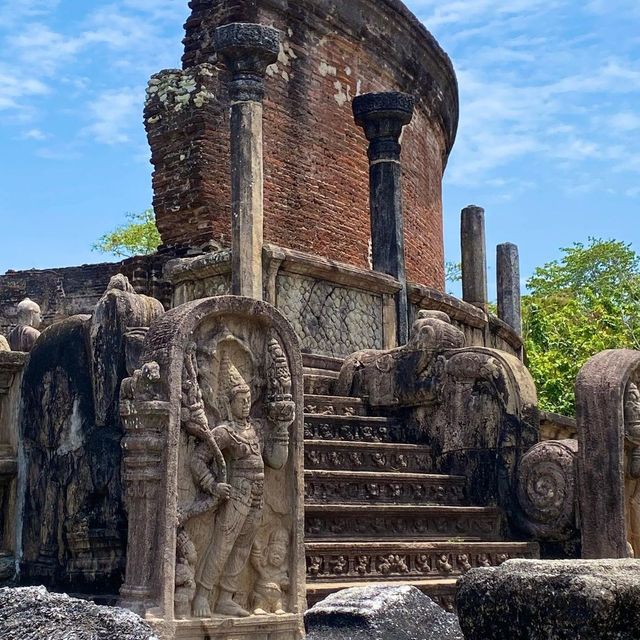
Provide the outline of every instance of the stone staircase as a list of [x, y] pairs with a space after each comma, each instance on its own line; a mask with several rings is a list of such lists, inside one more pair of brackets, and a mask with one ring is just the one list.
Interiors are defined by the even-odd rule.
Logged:
[[371, 582], [415, 585], [451, 611], [457, 579], [472, 567], [496, 566], [510, 558], [538, 558], [537, 544], [504, 541], [500, 539], [502, 513], [496, 508], [467, 504], [465, 476], [433, 474], [431, 453], [428, 447], [416, 443], [415, 435], [393, 418], [373, 415], [362, 400], [331, 395], [342, 362], [338, 359], [305, 356], [305, 525], [308, 600], [311, 605], [334, 591]]

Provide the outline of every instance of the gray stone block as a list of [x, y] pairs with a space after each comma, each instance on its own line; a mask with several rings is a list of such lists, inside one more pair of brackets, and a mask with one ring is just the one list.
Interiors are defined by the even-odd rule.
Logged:
[[72, 598], [67, 595], [50, 593], [43, 587], [15, 588], [0, 588], [0, 637], [4, 640], [51, 640], [55, 639], [92, 640], [158, 640], [148, 625], [136, 615], [124, 609], [100, 606], [88, 601]]
[[378, 584], [361, 588], [349, 588], [331, 595], [305, 613], [305, 625], [307, 629], [307, 640], [463, 640], [456, 616], [447, 612], [416, 588], [411, 586], [386, 586]]
[[513, 560], [493, 569], [473, 569], [459, 581], [456, 601], [461, 627], [467, 640], [637, 640], [640, 636], [640, 562], [632, 560], [574, 560], [543, 561]]

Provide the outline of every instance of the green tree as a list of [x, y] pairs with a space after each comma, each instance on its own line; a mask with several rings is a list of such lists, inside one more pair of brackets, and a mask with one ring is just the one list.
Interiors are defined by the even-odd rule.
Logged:
[[140, 213], [129, 213], [125, 215], [129, 222], [102, 236], [91, 248], [95, 251], [112, 254], [119, 257], [128, 257], [136, 255], [147, 255], [155, 252], [161, 243], [161, 238], [156, 226], [153, 209], [150, 208]]
[[579, 370], [588, 359], [599, 351], [612, 348], [640, 348], [640, 258], [630, 246], [620, 241], [589, 238], [587, 245], [580, 243], [562, 249], [563, 257], [538, 268], [527, 284], [529, 292], [523, 299], [523, 327], [527, 363], [537, 385], [541, 409], [572, 416], [575, 411], [574, 383]]

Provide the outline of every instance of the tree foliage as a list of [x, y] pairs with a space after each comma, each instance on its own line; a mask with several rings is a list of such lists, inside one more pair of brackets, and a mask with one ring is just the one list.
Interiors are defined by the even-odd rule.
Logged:
[[618, 348], [640, 348], [640, 258], [631, 247], [623, 242], [590, 238], [587, 245], [578, 243], [562, 249], [562, 258], [539, 267], [527, 283], [529, 294], [523, 297], [523, 327], [528, 366], [536, 382], [541, 409], [572, 416], [575, 411], [574, 383], [579, 370], [590, 357], [605, 349]]
[[129, 222], [104, 235], [93, 245], [92, 250], [112, 254], [119, 257], [128, 257], [136, 255], [147, 255], [155, 252], [161, 243], [161, 239], [155, 223], [154, 210], [150, 208], [140, 213], [129, 213], [125, 215]]

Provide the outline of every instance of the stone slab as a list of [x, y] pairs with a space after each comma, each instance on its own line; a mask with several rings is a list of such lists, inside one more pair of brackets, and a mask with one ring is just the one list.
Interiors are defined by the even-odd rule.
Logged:
[[15, 588], [0, 588], [0, 637], [4, 640], [46, 640], [56, 638], [80, 640], [159, 640], [148, 625], [136, 615], [129, 611], [118, 608], [99, 606], [91, 602], [72, 598], [67, 595], [50, 593], [43, 587]]
[[455, 615], [446, 612], [428, 597], [412, 586], [390, 586], [374, 585], [362, 588], [352, 588], [333, 594], [306, 612], [305, 619], [308, 640], [463, 640]]
[[605, 560], [547, 561], [511, 560], [494, 569], [473, 569], [459, 581], [456, 603], [462, 629], [467, 640], [637, 640], [640, 627], [640, 562], [632, 560]]

